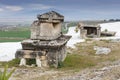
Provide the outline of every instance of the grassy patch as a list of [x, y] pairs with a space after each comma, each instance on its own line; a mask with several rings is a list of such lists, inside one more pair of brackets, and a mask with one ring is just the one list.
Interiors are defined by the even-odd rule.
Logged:
[[21, 30], [14, 30], [4, 31], [0, 31], [0, 42], [16, 42], [21, 41], [25, 39], [30, 38], [30, 30], [25, 30], [27, 29], [23, 30], [19, 29]]
[[25, 39], [27, 38], [0, 38], [0, 42], [20, 42]]
[[[62, 65], [61, 69], [66, 70], [79, 70], [87, 68], [89, 68], [97, 66], [101, 66], [103, 62], [112, 62], [120, 59], [120, 51], [119, 46], [120, 48], [120, 43], [111, 43], [108, 41], [93, 41], [89, 43], [83, 42], [85, 43], [81, 43], [76, 45], [76, 49], [71, 52], [71, 53], [75, 53], [73, 54], [68, 54], [67, 58], [66, 59], [62, 64]], [[93, 50], [94, 45], [95, 47], [96, 45], [99, 46], [103, 47], [107, 47], [111, 49], [112, 50], [111, 53], [110, 53], [107, 55], [96, 55], [95, 52], [97, 51]]]
[[14, 37], [19, 38], [17, 37], [22, 38], [29, 38], [30, 36], [30, 31], [0, 31], [0, 37], [9, 37], [7, 38], [12, 37]]
[[20, 62], [20, 59], [13, 59], [13, 60], [6, 62], [0, 62], [0, 66], [3, 67], [6, 65], [9, 65], [9, 67], [14, 67], [12, 66], [17, 67], [18, 67]]
[[63, 64], [63, 68], [62, 66], [61, 69], [66, 70], [66, 69], [73, 70], [80, 70], [85, 68], [89, 68], [96, 65], [97, 64], [95, 60], [94, 61], [93, 57], [86, 56], [75, 54], [69, 54], [66, 59], [62, 64]]

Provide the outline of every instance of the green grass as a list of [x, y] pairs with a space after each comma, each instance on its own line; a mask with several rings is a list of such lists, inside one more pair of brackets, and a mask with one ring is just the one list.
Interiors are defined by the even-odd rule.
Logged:
[[11, 39], [3, 39], [5, 40], [0, 40], [0, 42], [21, 42], [23, 40]]
[[9, 37], [7, 38], [12, 37], [13, 37], [16, 38], [14, 37], [19, 38], [17, 37], [22, 38], [29, 38], [30, 36], [30, 31], [29, 30], [27, 31], [0, 31], [0, 37]]
[[97, 63], [93, 58], [93, 57], [86, 56], [75, 54], [71, 54], [67, 55], [67, 57], [63, 63], [62, 64], [62, 65], [61, 69], [64, 70], [80, 70], [85, 68], [89, 68], [94, 66], [98, 64]]
[[4, 31], [0, 31], [0, 42], [18, 42], [23, 40], [26, 39], [30, 38], [30, 30], [25, 29], [21, 29], [19, 30], [14, 30]]
[[9, 72], [7, 72], [8, 68], [8, 65], [6, 65], [3, 72], [1, 70], [0, 73], [0, 80], [9, 80], [10, 76], [11, 77], [15, 70], [15, 68]]
[[[77, 70], [79, 71], [86, 68], [93, 68], [97, 66], [103, 66], [105, 65], [101, 63], [106, 62], [112, 62], [120, 59], [120, 53], [119, 55], [120, 49], [119, 50], [120, 43], [108, 43], [108, 41], [94, 41], [90, 43], [83, 42], [85, 43], [83, 43], [77, 44], [76, 47], [77, 47], [76, 49], [71, 51], [72, 54], [68, 54], [65, 60], [62, 64], [62, 67], [60, 67], [60, 70], [73, 70], [73, 71]], [[113, 48], [111, 49], [112, 51], [107, 55], [96, 55], [95, 52], [97, 51], [93, 50], [94, 45], [95, 47], [96, 45], [98, 46], [102, 46], [110, 48]], [[114, 45], [114, 47], [110, 47], [112, 46]]]
[[9, 65], [9, 67], [18, 67], [20, 62], [20, 59], [13, 59], [13, 60], [6, 62], [0, 62], [0, 66], [3, 67], [6, 65]]
[[95, 66], [96, 66], [99, 61], [98, 60], [96, 61], [94, 57], [89, 56], [85, 56], [76, 54], [71, 54], [73, 55], [68, 55], [66, 59], [62, 64], [62, 67], [60, 67], [60, 70], [75, 70], [73, 71], [79, 70], [77, 71], [87, 68], [91, 68]]

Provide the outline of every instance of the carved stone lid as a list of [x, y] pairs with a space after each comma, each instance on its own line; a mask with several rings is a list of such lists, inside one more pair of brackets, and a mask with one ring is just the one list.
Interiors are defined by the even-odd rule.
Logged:
[[64, 16], [54, 11], [52, 11], [42, 14], [38, 15], [37, 17], [39, 21], [52, 22], [63, 22], [64, 20]]
[[[43, 40], [30, 40], [32, 39], [22, 41], [21, 43], [23, 47], [27, 46], [29, 47], [26, 47], [31, 49], [35, 47], [39, 47], [46, 48], [44, 47], [49, 48], [54, 47], [58, 47], [62, 46], [67, 43], [67, 41], [72, 37], [68, 35], [67, 36], [65, 35], [61, 35], [61, 37], [60, 37], [55, 40], [51, 40], [47, 41]], [[27, 48], [22, 48], [25, 49]], [[31, 46], [30, 47], [30, 45], [31, 45]]]

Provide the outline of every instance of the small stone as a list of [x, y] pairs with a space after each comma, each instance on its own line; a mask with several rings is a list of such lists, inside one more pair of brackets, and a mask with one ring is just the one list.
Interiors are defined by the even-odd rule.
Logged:
[[96, 53], [94, 54], [106, 54], [106, 55], [110, 53], [111, 51], [111, 49], [110, 48], [102, 47], [94, 46], [94, 50], [96, 50]]

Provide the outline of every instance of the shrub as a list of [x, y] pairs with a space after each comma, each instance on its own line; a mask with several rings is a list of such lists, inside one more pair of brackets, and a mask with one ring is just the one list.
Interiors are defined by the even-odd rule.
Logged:
[[0, 80], [9, 80], [9, 79], [15, 70], [14, 68], [12, 71], [8, 73], [7, 71], [8, 67], [8, 65], [6, 65], [3, 72], [1, 70], [0, 73]]
[[77, 26], [75, 29], [76, 34], [77, 32], [78, 34], [79, 29]]
[[108, 32], [108, 30], [106, 29], [103, 31]]

